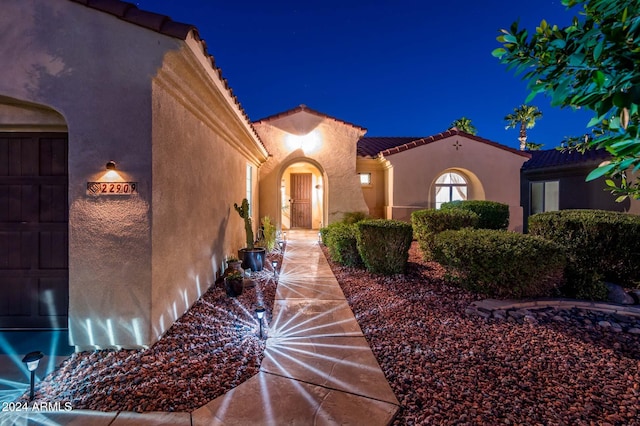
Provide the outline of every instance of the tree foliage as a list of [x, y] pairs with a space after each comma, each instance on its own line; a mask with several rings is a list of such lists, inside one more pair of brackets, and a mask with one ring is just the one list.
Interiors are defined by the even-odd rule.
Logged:
[[513, 113], [507, 115], [503, 118], [507, 123], [506, 129], [519, 127], [519, 134], [520, 150], [523, 151], [526, 149], [535, 150], [541, 149], [542, 145], [527, 141], [527, 133], [526, 129], [530, 129], [534, 127], [537, 120], [542, 118], [543, 114], [536, 106], [522, 105], [513, 109]]
[[621, 178], [619, 187], [613, 187], [611, 191], [623, 194], [619, 199], [629, 196], [640, 199], [640, 183], [637, 176], [640, 166], [640, 116], [638, 107], [640, 103], [640, 2], [636, 0], [561, 0], [567, 9], [578, 8], [582, 9], [580, 17], [574, 17], [572, 24], [563, 28], [548, 24], [544, 19], [532, 34], [515, 22], [509, 30], [502, 30], [498, 40], [503, 45], [492, 53], [517, 74], [523, 73], [523, 79], [528, 81], [530, 92], [527, 102], [540, 92], [550, 96], [552, 105], [560, 107], [585, 108], [594, 111], [594, 116], [586, 127], [603, 126], [605, 133], [594, 132], [591, 137], [587, 137], [582, 144], [591, 148], [605, 148], [612, 156], [611, 162], [602, 165], [590, 173], [587, 179], [592, 180], [604, 175]]
[[477, 131], [476, 127], [472, 124], [471, 119], [463, 116], [455, 120], [451, 123], [450, 128], [454, 127], [461, 131], [472, 135], [476, 135]]

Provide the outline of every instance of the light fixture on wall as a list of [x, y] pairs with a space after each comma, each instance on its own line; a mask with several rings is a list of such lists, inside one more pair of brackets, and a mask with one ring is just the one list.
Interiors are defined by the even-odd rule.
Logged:
[[106, 163], [106, 170], [116, 170], [116, 163], [112, 160]]
[[33, 401], [34, 397], [35, 370], [37, 369], [40, 361], [44, 355], [42, 352], [38, 351], [27, 353], [22, 360], [31, 374], [30, 379], [30, 401]]

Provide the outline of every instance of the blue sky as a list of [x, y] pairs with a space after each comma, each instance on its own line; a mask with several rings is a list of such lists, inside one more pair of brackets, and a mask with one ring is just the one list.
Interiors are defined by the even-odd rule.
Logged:
[[[301, 104], [368, 129], [367, 136], [428, 136], [446, 130], [452, 121], [462, 116], [470, 118], [482, 137], [517, 148], [518, 130], [505, 130], [504, 116], [523, 103], [527, 95], [526, 84], [490, 55], [499, 44], [496, 40], [499, 28], [508, 28], [515, 19], [532, 31], [542, 19], [565, 26], [578, 11], [574, 9], [568, 12], [559, 0], [514, 1], [510, 0], [366, 0], [280, 1], [140, 0], [134, 2], [139, 8], [167, 15], [177, 21], [194, 24], [250, 118], [255, 120], [293, 108]], [[551, 107], [547, 98], [539, 96], [531, 103], [538, 106], [545, 116], [529, 132], [529, 139], [550, 148], [557, 146], [564, 137], [584, 134], [591, 115], [588, 111], [563, 110]]]

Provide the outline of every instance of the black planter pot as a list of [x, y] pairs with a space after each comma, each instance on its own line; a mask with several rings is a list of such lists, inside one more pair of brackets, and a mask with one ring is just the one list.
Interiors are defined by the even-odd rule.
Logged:
[[250, 269], [254, 272], [262, 271], [266, 254], [266, 249], [264, 248], [258, 247], [253, 249], [240, 249], [238, 252], [239, 258], [243, 259], [242, 266], [243, 269]]

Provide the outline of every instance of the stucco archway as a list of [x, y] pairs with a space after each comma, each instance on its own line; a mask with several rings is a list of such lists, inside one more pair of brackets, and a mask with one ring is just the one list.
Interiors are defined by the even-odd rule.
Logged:
[[455, 168], [448, 168], [443, 170], [437, 174], [431, 183], [429, 190], [429, 205], [432, 207], [436, 207], [437, 203], [436, 196], [436, 192], [438, 185], [439, 179], [448, 173], [452, 173], [463, 178], [466, 184], [466, 200], [485, 200], [485, 190], [479, 178], [472, 172], [467, 169], [453, 167]]
[[[295, 158], [281, 165], [277, 181], [279, 186], [276, 192], [277, 205], [280, 210], [278, 221], [279, 228], [283, 230], [299, 228], [300, 229], [319, 229], [327, 223], [328, 180], [324, 169], [314, 160], [307, 158]], [[303, 187], [303, 193], [308, 193], [309, 199], [301, 203], [296, 198], [296, 184]], [[308, 207], [308, 221], [301, 217], [306, 216], [305, 212]], [[304, 206], [305, 202], [308, 202], [308, 206]]]

